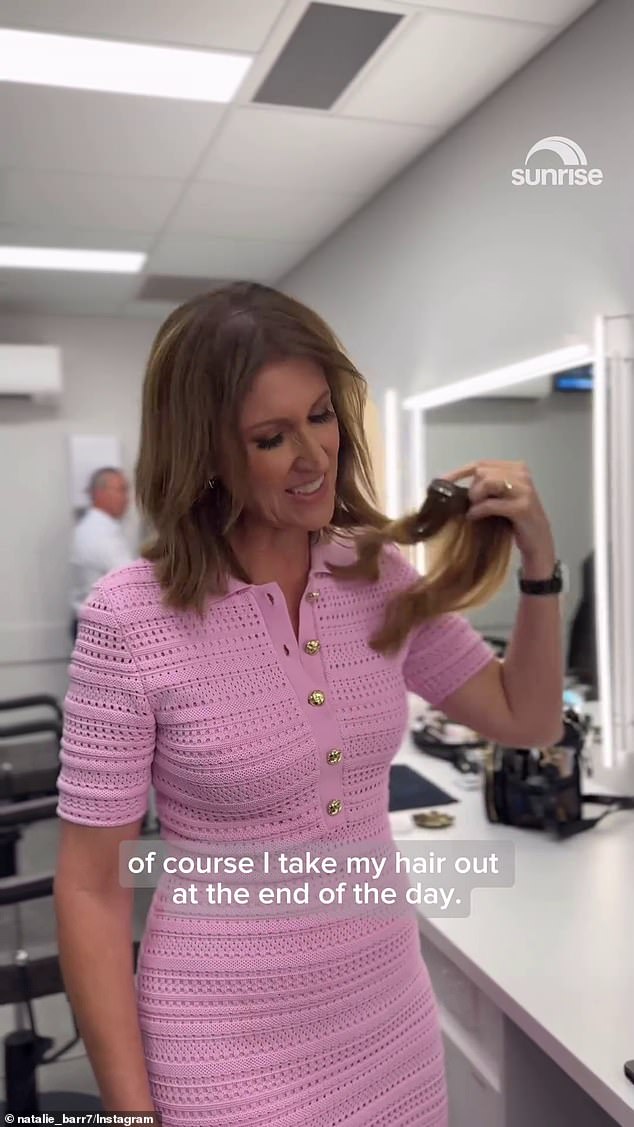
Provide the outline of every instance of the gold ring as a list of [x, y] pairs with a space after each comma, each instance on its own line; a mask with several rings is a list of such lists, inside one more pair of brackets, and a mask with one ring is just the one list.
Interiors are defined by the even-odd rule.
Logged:
[[504, 489], [510, 494], [513, 490], [514, 486], [512, 485], [514, 484], [507, 480], [505, 480], [503, 484], [504, 485]]

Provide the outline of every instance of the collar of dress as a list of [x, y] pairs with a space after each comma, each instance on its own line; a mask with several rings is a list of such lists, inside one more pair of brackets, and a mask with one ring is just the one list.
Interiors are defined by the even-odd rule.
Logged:
[[[311, 545], [310, 565], [307, 583], [310, 585], [310, 577], [327, 576], [331, 574], [325, 565], [329, 561], [335, 564], [346, 564], [351, 562], [351, 540], [335, 537], [329, 538], [322, 536], [317, 542]], [[234, 576], [230, 576], [227, 582], [227, 591], [214, 596], [214, 602], [221, 601], [242, 590], [256, 585], [240, 579]]]

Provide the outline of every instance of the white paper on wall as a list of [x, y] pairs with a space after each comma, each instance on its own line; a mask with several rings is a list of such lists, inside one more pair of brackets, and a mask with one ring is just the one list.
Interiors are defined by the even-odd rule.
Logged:
[[87, 489], [91, 476], [96, 470], [106, 467], [121, 468], [122, 464], [121, 444], [118, 437], [111, 435], [69, 435], [69, 456], [71, 503], [73, 509], [85, 509], [89, 503]]

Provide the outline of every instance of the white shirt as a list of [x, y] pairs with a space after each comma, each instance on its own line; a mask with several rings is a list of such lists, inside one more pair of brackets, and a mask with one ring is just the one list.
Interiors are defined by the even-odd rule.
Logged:
[[120, 521], [101, 510], [90, 507], [74, 528], [71, 555], [71, 604], [76, 616], [96, 581], [111, 571], [131, 563], [133, 559], [123, 533]]

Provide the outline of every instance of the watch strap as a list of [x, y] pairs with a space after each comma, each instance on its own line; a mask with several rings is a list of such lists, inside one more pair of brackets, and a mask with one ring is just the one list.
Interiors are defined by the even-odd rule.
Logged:
[[542, 580], [526, 579], [523, 577], [520, 569], [518, 577], [520, 590], [523, 594], [534, 595], [547, 595], [560, 594], [564, 589], [564, 580], [562, 563], [557, 559], [551, 576]]

